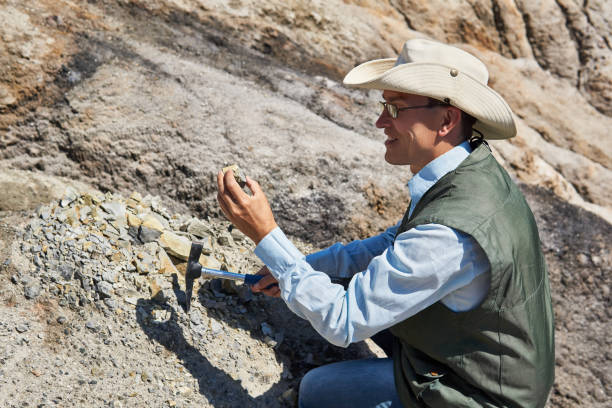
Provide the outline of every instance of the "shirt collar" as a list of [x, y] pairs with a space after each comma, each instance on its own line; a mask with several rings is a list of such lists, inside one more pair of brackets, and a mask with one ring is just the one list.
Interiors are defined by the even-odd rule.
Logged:
[[416, 174], [412, 178], [407, 184], [410, 192], [411, 200], [409, 215], [411, 215], [417, 204], [425, 193], [441, 178], [458, 167], [461, 162], [467, 158], [472, 151], [470, 144], [466, 141], [457, 146], [440, 156], [431, 161]]

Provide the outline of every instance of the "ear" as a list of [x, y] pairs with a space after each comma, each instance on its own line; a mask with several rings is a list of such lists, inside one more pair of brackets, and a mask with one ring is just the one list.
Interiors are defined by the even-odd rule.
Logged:
[[443, 115], [441, 123], [436, 134], [440, 137], [446, 137], [459, 131], [460, 131], [461, 116], [461, 110], [453, 106], [447, 106]]

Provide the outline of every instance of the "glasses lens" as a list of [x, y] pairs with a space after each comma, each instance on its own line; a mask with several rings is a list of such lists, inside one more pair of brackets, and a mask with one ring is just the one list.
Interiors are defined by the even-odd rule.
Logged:
[[387, 109], [392, 118], [397, 118], [398, 110], [397, 106], [393, 104], [387, 104]]
[[384, 111], [386, 108], [385, 102], [380, 101], [381, 102], [379, 102], [380, 114], [384, 113]]

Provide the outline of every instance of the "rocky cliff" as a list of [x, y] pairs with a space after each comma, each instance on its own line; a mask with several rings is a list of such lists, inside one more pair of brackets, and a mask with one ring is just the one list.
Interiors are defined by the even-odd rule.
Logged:
[[[280, 225], [307, 251], [374, 233], [396, 221], [405, 209], [408, 172], [382, 163], [383, 137], [373, 126], [379, 93], [343, 88], [340, 80], [350, 68], [368, 59], [395, 56], [407, 38], [426, 36], [458, 45], [480, 57], [490, 68], [490, 84], [510, 103], [520, 128], [517, 138], [492, 143], [498, 158], [523, 187], [538, 218], [556, 295], [558, 371], [550, 406], [608, 406], [612, 397], [609, 347], [610, 225], [612, 218], [612, 139], [607, 131], [612, 125], [612, 4], [603, 0], [580, 3], [570, 0], [349, 1], [153, 0], [0, 1], [0, 209], [2, 216], [2, 285], [3, 335], [10, 340], [0, 354], [0, 384], [11, 391], [0, 396], [3, 405], [38, 404], [143, 405], [148, 393], [152, 405], [257, 406], [291, 405], [299, 377], [309, 367], [346, 356], [372, 355], [369, 347], [360, 344], [344, 352], [326, 344], [302, 322], [287, 316], [282, 304], [258, 297], [246, 300], [242, 289], [203, 285], [196, 317], [186, 316], [176, 301], [174, 274], [160, 267], [165, 250], [158, 237], [147, 243], [129, 234], [127, 213], [156, 215], [158, 231], [196, 239], [189, 229], [190, 219], [208, 223], [212, 260], [243, 272], [254, 272], [258, 266], [247, 240], [233, 238], [215, 202], [214, 174], [226, 164], [239, 162], [266, 190]], [[122, 209], [125, 226], [124, 249], [111, 241], [108, 213], [101, 205], [107, 201]], [[147, 198], [140, 213], [127, 204], [134, 191]], [[79, 389], [73, 400], [53, 390]], [[99, 258], [101, 263], [91, 267], [86, 260]], [[75, 254], [63, 268], [68, 253]]]

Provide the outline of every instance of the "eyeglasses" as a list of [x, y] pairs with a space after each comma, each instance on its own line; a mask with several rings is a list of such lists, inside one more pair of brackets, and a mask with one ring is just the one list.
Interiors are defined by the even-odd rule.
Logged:
[[414, 109], [427, 108], [438, 106], [445, 106], [441, 104], [432, 104], [408, 107], [398, 108], [397, 105], [391, 103], [380, 101], [379, 103], [381, 107], [381, 115], [384, 111], [386, 109], [390, 116], [395, 120], [398, 116], [399, 111], [406, 110]]

